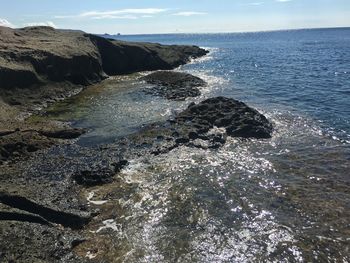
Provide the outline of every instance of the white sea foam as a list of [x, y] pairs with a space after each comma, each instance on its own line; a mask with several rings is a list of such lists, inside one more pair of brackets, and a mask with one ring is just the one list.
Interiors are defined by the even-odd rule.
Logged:
[[109, 229], [113, 230], [114, 231], [121, 232], [122, 227], [121, 224], [117, 224], [114, 219], [109, 219], [102, 222], [104, 226], [102, 226], [95, 231], [92, 232], [97, 233], [98, 233], [102, 231], [102, 230]]
[[214, 55], [219, 51], [219, 48], [211, 47], [200, 47], [202, 48], [209, 51], [210, 52], [206, 55], [198, 58], [192, 59], [191, 60], [189, 64], [194, 64], [206, 62], [214, 59]]
[[89, 193], [87, 197], [87, 201], [90, 203], [94, 204], [95, 205], [102, 205], [108, 202], [108, 200], [98, 200], [100, 201], [94, 200], [96, 201], [90, 200], [94, 197], [95, 193], [95, 191], [94, 193], [93, 191]]
[[96, 253], [89, 251], [87, 252], [85, 257], [91, 260], [92, 259], [96, 258], [97, 257], [97, 253]]
[[[209, 70], [186, 70], [186, 72], [202, 79], [207, 83], [207, 85], [203, 87], [199, 87], [200, 91], [201, 91], [202, 95], [195, 99], [191, 98], [191, 100], [200, 101], [210, 96], [213, 92], [225, 89], [226, 87], [225, 85], [230, 82], [229, 78], [224, 78], [213, 74], [213, 72]], [[182, 72], [184, 72], [180, 69], [177, 69], [177, 71]]]

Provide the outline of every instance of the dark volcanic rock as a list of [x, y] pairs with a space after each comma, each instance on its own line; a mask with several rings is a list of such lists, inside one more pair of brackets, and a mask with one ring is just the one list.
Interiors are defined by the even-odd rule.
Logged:
[[155, 86], [151, 88], [145, 90], [145, 92], [150, 94], [164, 97], [168, 99], [175, 100], [183, 100], [189, 97], [196, 97], [200, 95], [200, 91], [197, 87], [204, 87], [207, 83], [203, 80], [190, 74], [180, 72], [166, 71], [159, 71], [149, 74], [141, 79], [145, 81], [150, 84], [154, 84]]
[[208, 130], [214, 127], [225, 128], [227, 135], [234, 137], [251, 138], [255, 138], [259, 139], [266, 138], [271, 138], [272, 129], [272, 125], [264, 116], [254, 109], [250, 108], [244, 103], [233, 99], [222, 97], [208, 99], [198, 104], [192, 104], [184, 111], [179, 114], [175, 120], [177, 124], [196, 127], [197, 132]]
[[110, 165], [114, 167], [114, 169], [113, 170], [105, 168], [101, 168], [97, 170], [86, 170], [80, 171], [77, 173], [73, 175], [73, 179], [75, 180], [77, 184], [82, 185], [88, 187], [110, 183], [113, 181], [113, 178], [116, 173], [120, 172], [120, 170], [124, 168], [128, 163], [126, 160], [122, 160], [118, 162]]
[[39, 131], [40, 134], [50, 138], [69, 139], [74, 139], [79, 137], [83, 134], [87, 132], [86, 131], [85, 129], [81, 129], [76, 128], [72, 129], [66, 129], [47, 131]]
[[233, 99], [222, 97], [215, 97], [196, 104], [192, 102], [187, 109], [177, 115], [174, 120], [170, 120], [164, 123], [154, 124], [146, 127], [138, 133], [131, 136], [127, 139], [128, 147], [130, 151], [134, 150], [134, 154], [139, 155], [143, 155], [149, 153], [156, 155], [169, 152], [171, 150], [181, 145], [200, 148], [217, 148], [223, 145], [226, 141], [227, 136], [245, 138], [252, 138], [263, 139], [270, 138], [273, 130], [272, 124], [264, 116], [254, 109], [251, 108], [242, 102]]
[[85, 85], [102, 80], [105, 76], [101, 64], [100, 56], [94, 44], [81, 32], [66, 31], [58, 30], [48, 27], [32, 27], [20, 29], [13, 29], [0, 27], [0, 85], [1, 89], [11, 89], [15, 87], [23, 88], [36, 84], [38, 85], [47, 83], [50, 81], [55, 82], [68, 81], [77, 84], [81, 84]]
[[99, 185], [107, 184], [112, 182], [114, 174], [113, 171], [106, 169], [101, 169], [97, 170], [84, 170], [77, 173], [73, 176], [73, 178], [76, 182], [77, 184], [89, 187]]
[[0, 165], [4, 161], [12, 160], [16, 162], [17, 158], [26, 156], [41, 149], [47, 148], [53, 145], [54, 141], [48, 137], [40, 135], [37, 131], [26, 131], [22, 132], [19, 131], [12, 133], [0, 137]]

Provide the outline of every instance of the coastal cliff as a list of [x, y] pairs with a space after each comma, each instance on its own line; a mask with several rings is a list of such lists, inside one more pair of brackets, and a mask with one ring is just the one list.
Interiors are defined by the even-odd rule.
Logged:
[[180, 46], [174, 45], [170, 46], [147, 43], [131, 43], [113, 40], [85, 33], [81, 31], [63, 30], [57, 30], [50, 27], [30, 27], [19, 29], [13, 29], [5, 27], [0, 27], [0, 89], [25, 88], [32, 86], [41, 86], [53, 82], [62, 82], [66, 81], [76, 85], [87, 85], [101, 81], [109, 75], [114, 75], [130, 73], [147, 70], [171, 69], [187, 62], [192, 58], [196, 58], [204, 55], [208, 52], [196, 46]]

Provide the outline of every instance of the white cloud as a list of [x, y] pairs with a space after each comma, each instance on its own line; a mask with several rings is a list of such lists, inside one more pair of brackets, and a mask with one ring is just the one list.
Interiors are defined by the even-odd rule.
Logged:
[[36, 26], [47, 26], [55, 28], [58, 27], [51, 21], [47, 21], [43, 22], [37, 22], [25, 23], [24, 25], [25, 27]]
[[259, 6], [265, 3], [263, 2], [254, 2], [245, 4], [244, 5], [256, 6]]
[[5, 19], [0, 18], [0, 26], [9, 27], [13, 27], [11, 28], [16, 27], [14, 25], [7, 20]]
[[94, 16], [90, 18], [92, 19], [136, 19], [139, 17], [132, 15], [101, 15], [99, 16]]
[[289, 2], [293, 0], [291, 0], [275, 0], [278, 2]]
[[175, 13], [172, 15], [179, 16], [188, 16], [201, 15], [205, 15], [208, 13], [201, 12], [188, 11], [184, 12], [181, 12]]
[[161, 13], [167, 11], [167, 9], [153, 8], [142, 8], [140, 9], [121, 9], [117, 10], [101, 11], [93, 11], [85, 12], [75, 15], [67, 15], [69, 16], [61, 15], [56, 16], [54, 17], [58, 19], [71, 18], [80, 18], [101, 19], [136, 19], [140, 17], [145, 17], [146, 15], [149, 16]]
[[100, 12], [98, 11], [93, 11], [82, 13], [78, 16], [83, 17], [90, 17], [108, 15], [113, 15], [132, 14], [143, 14], [141, 15], [150, 14], [156, 14], [167, 11], [165, 10], [167, 9], [150, 8], [147, 8], [143, 9], [126, 9], [107, 11]]

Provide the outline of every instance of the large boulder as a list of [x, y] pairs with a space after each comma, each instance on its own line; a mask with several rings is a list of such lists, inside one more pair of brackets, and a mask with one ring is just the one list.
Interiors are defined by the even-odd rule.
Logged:
[[197, 104], [191, 103], [188, 108], [177, 116], [175, 122], [178, 124], [196, 127], [198, 131], [205, 131], [214, 127], [225, 128], [227, 135], [234, 137], [251, 138], [263, 139], [264, 138], [271, 138], [272, 130], [272, 125], [266, 118], [266, 117], [244, 103], [230, 98], [220, 97], [208, 99]]

